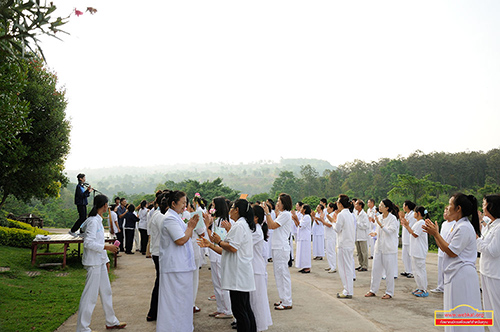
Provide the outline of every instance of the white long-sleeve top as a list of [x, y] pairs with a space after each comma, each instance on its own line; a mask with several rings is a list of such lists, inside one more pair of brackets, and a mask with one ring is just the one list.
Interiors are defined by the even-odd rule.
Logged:
[[477, 246], [477, 250], [481, 252], [480, 265], [480, 273], [489, 278], [500, 279], [500, 219], [496, 219], [491, 221], [483, 228], [481, 237], [476, 240]]
[[141, 229], [147, 229], [147, 216], [149, 211], [147, 208], [143, 208], [139, 210], [138, 215], [139, 219], [138, 228]]
[[300, 221], [297, 232], [297, 240], [300, 241], [311, 241], [311, 219], [310, 215], [305, 214], [307, 215], [303, 215]]
[[[456, 221], [446, 221], [446, 220], [442, 222], [441, 227], [440, 234], [444, 240], [445, 239], [446, 239], [450, 233], [456, 223]], [[438, 257], [444, 257], [444, 253], [439, 247], [438, 252]]]
[[97, 215], [87, 218], [84, 224], [83, 229], [85, 233], [84, 242], [84, 250], [83, 254], [82, 263], [85, 266], [95, 266], [107, 263], [110, 261], [104, 248], [105, 242], [104, 232], [104, 228], [102, 222], [102, 216]]
[[349, 209], [344, 209], [337, 215], [337, 221], [335, 226], [335, 230], [337, 233], [337, 248], [343, 248], [349, 249], [355, 247], [355, 227], [354, 218], [352, 214], [350, 213]]
[[162, 214], [160, 210], [156, 210], [156, 212], [152, 215], [150, 215], [148, 223], [150, 238], [151, 236], [150, 245], [150, 250], [151, 254], [155, 256], [159, 256], [159, 250], [160, 252], [159, 244], [161, 235], [161, 231], [163, 224], [164, 214]]
[[149, 211], [147, 215], [147, 221], [148, 219], [147, 228], [147, 234], [150, 235], [150, 227], [151, 222], [153, 219], [154, 215], [158, 212], [159, 212], [159, 208], [154, 209], [154, 208], [150, 210]]
[[379, 219], [383, 227], [381, 227], [377, 224], [376, 232], [378, 237], [375, 246], [374, 250], [376, 253], [387, 254], [393, 254], [398, 252], [398, 240], [399, 222], [395, 216], [390, 212], [385, 219], [382, 214], [376, 217]]
[[[324, 224], [319, 221], [314, 220], [312, 224], [312, 235], [320, 236], [323, 235], [324, 237]], [[320, 218], [324, 218], [325, 214], [325, 212], [321, 213], [317, 213], [316, 212], [315, 217]]]
[[[410, 245], [410, 240], [412, 236], [409, 232], [405, 227], [403, 227], [402, 232], [402, 244], [405, 245]], [[410, 228], [414, 228], [413, 227], [417, 220], [416, 219], [414, 216], [415, 212], [414, 211], [410, 211], [405, 214], [405, 218], [409, 223]]]
[[367, 241], [369, 237], [371, 223], [369, 221], [368, 216], [365, 211], [361, 210], [362, 211], [357, 214], [356, 233], [356, 240], [359, 241]]

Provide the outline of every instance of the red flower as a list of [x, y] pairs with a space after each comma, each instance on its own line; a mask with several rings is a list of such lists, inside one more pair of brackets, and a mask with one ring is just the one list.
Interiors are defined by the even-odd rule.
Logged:
[[80, 15], [83, 15], [83, 12], [79, 11], [80, 10], [75, 9], [75, 14], [78, 18]]

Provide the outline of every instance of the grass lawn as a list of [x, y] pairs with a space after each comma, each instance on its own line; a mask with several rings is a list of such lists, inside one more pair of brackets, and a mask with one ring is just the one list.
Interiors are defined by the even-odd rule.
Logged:
[[[29, 331], [53, 331], [57, 328], [69, 317], [77, 311], [81, 294], [85, 285], [86, 271], [76, 253], [77, 245], [73, 245], [68, 248], [67, 264], [64, 269], [60, 266], [45, 268], [31, 267], [31, 249], [0, 246], [0, 267], [9, 267], [10, 271], [0, 272], [0, 331], [5, 332], [18, 331], [22, 332]], [[52, 262], [62, 262], [62, 254], [52, 256], [37, 256], [37, 264]], [[50, 245], [50, 251], [61, 251], [62, 245]], [[26, 272], [38, 272], [41, 274], [34, 276], [30, 276]], [[45, 248], [38, 249], [43, 252]]]

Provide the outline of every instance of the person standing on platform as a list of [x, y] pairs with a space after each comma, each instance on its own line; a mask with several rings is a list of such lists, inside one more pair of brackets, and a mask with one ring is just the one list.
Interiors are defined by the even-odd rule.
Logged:
[[75, 237], [80, 236], [76, 233], [79, 229], [82, 224], [87, 218], [87, 212], [88, 198], [90, 194], [93, 190], [89, 184], [87, 188], [85, 188], [86, 182], [85, 184], [86, 179], [85, 174], [80, 173], [77, 176], [78, 183], [76, 187], [75, 192], [74, 202], [77, 207], [79, 217], [75, 223], [70, 230], [69, 234]]

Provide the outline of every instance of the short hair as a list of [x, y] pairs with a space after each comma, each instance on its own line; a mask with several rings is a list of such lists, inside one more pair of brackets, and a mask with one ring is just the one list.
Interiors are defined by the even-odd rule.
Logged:
[[320, 202], [324, 203], [325, 206], [327, 203], [327, 199], [326, 198], [322, 198], [321, 200], [320, 198]]
[[415, 209], [416, 205], [416, 204], [409, 200], [405, 200], [404, 202], [404, 206], [405, 204], [412, 212]]
[[343, 208], [348, 208], [350, 207], [349, 198], [348, 196], [344, 194], [340, 194], [338, 197], [340, 203], [342, 204]]
[[362, 209], [364, 208], [365, 204], [361, 199], [358, 199], [356, 202], [356, 204], [360, 205]]
[[291, 211], [292, 209], [292, 201], [291, 196], [285, 193], [281, 193], [279, 196], [279, 198], [283, 207], [284, 210], [287, 211]]
[[119, 198], [118, 196], [114, 198], [115, 203], [117, 201], [115, 200], [121, 201], [120, 196]]
[[298, 201], [297, 204], [301, 207], [305, 204], [301, 201]]
[[133, 213], [135, 209], [135, 205], [133, 204], [129, 204], [127, 208], [128, 212]]
[[[491, 215], [492, 217], [496, 219], [500, 218], [500, 195], [496, 194], [491, 194], [493, 195], [489, 195], [485, 196], [484, 200], [485, 200], [487, 204], [486, 209]], [[487, 211], [482, 211], [485, 212]]]
[[85, 176], [85, 174], [81, 173], [80, 172], [77, 176], [77, 180], [80, 180], [84, 178]]
[[368, 202], [373, 202], [371, 203], [376, 204], [375, 200], [372, 198], [368, 199]]
[[120, 202], [122, 202], [126, 200], [125, 196], [124, 198], [123, 196], [121, 199], [120, 197]]

